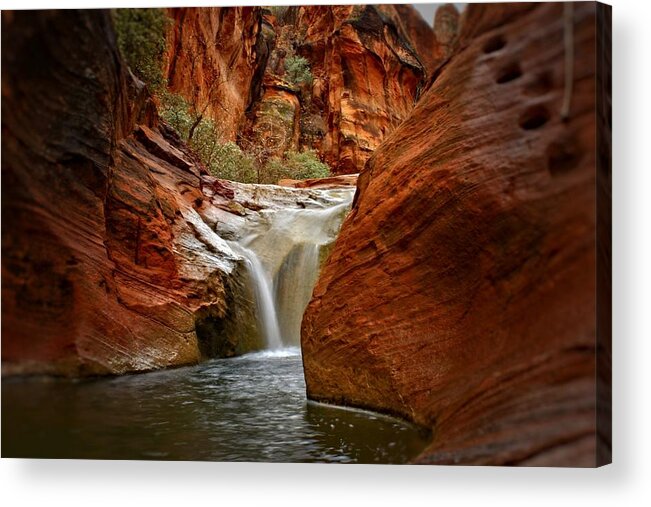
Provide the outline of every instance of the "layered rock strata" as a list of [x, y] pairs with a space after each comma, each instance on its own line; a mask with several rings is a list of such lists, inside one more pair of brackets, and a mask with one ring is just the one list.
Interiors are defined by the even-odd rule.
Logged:
[[595, 3], [577, 3], [567, 11], [563, 4], [468, 5], [457, 51], [442, 69], [407, 120], [382, 143], [361, 173], [355, 203], [321, 275], [303, 320], [301, 343], [309, 398], [391, 412], [433, 429], [434, 440], [418, 459], [419, 463], [551, 465], [588, 466], [595, 464]]
[[2, 139], [2, 374], [51, 374], [72, 376], [125, 373], [193, 363], [205, 358], [234, 355], [262, 347], [245, 260], [228, 245], [247, 222], [257, 222], [278, 208], [323, 208], [323, 199], [312, 190], [246, 185], [218, 180], [207, 175], [203, 166], [169, 127], [159, 121], [155, 105], [143, 85], [129, 73], [118, 53], [109, 13], [101, 10], [72, 11], [3, 12]]
[[297, 188], [337, 188], [350, 186], [355, 187], [357, 182], [358, 176], [357, 174], [351, 174], [347, 175], [343, 175], [324, 178], [299, 180], [291, 180], [287, 179], [278, 181], [278, 185], [283, 186]]

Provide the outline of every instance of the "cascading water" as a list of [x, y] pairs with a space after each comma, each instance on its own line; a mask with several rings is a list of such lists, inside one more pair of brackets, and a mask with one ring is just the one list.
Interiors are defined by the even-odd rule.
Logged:
[[312, 190], [317, 199], [301, 207], [288, 207], [261, 212], [261, 219], [250, 224], [233, 248], [247, 260], [247, 267], [255, 296], [259, 330], [270, 350], [286, 346], [298, 346], [300, 342], [300, 329], [302, 317], [317, 279], [321, 262], [328, 248], [334, 241], [352, 200], [354, 189]]
[[246, 259], [247, 267], [253, 286], [260, 331], [264, 338], [268, 349], [277, 349], [282, 347], [282, 342], [273, 295], [271, 288], [271, 283], [256, 254], [252, 251], [244, 246], [239, 245], [234, 249]]

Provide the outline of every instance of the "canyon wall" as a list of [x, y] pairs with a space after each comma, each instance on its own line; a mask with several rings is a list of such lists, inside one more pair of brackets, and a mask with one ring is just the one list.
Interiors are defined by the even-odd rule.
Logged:
[[[336, 174], [359, 172], [381, 140], [405, 119], [413, 107], [427, 76], [426, 61], [433, 66], [440, 49], [430, 27], [411, 6], [318, 6], [278, 7], [272, 11], [259, 8], [184, 8], [168, 10], [174, 26], [169, 30], [165, 72], [170, 90], [187, 98], [196, 109], [219, 123], [225, 139], [236, 140], [245, 150], [255, 152], [263, 160], [280, 156], [289, 150], [315, 149]], [[287, 72], [286, 63], [298, 57], [306, 58], [311, 79], [299, 81]], [[421, 58], [419, 49], [427, 53]]]
[[3, 373], [50, 373], [66, 375], [121, 373], [198, 362], [202, 352], [194, 325], [203, 318], [222, 318], [227, 313], [223, 275], [236, 267], [225, 251], [217, 254], [209, 247], [199, 245], [195, 207], [201, 203], [200, 179], [201, 166], [170, 132], [158, 127], [155, 108], [142, 84], [129, 74], [118, 53], [109, 13], [101, 10], [75, 11], [3, 12], [3, 22], [2, 213], [2, 343]]
[[259, 84], [255, 78], [260, 65], [264, 68], [266, 54], [263, 46], [259, 46], [261, 8], [256, 7], [172, 8], [166, 10], [172, 21], [167, 37], [167, 48], [164, 64], [164, 75], [171, 92], [180, 94], [193, 104], [196, 111], [208, 118], [218, 119], [224, 138], [233, 141], [244, 124], [244, 113], [259, 90]]
[[322, 208], [318, 195], [310, 190], [260, 187], [218, 180], [208, 175], [200, 161], [158, 116], [155, 104], [144, 85], [131, 74], [118, 53], [109, 12], [104, 10], [3, 12], [2, 91], [2, 363], [2, 374], [49, 374], [71, 376], [126, 373], [194, 363], [206, 358], [236, 355], [263, 347], [246, 261], [231, 249], [227, 240], [235, 240], [247, 221], [257, 221], [272, 208]]
[[[318, 205], [309, 188], [277, 193], [280, 202], [237, 184], [224, 183], [210, 177], [200, 161], [158, 116], [156, 102], [125, 65], [117, 48], [109, 11], [5, 12], [3, 22], [3, 214], [3, 374], [48, 373], [73, 376], [141, 371], [196, 362], [207, 357], [236, 355], [262, 345], [251, 308], [236, 302], [254, 299], [247, 291], [245, 262], [215, 230], [233, 239], [242, 221], [270, 207]], [[259, 8], [171, 9], [164, 72], [171, 92], [185, 96], [201, 114], [219, 119], [225, 137], [240, 140], [248, 127], [260, 131], [260, 112], [284, 100], [293, 103], [292, 124], [287, 149], [313, 147], [305, 138], [305, 96], [320, 106], [332, 125], [332, 151], [349, 125], [356, 139], [332, 160], [358, 160], [346, 170], [358, 170], [363, 159], [349, 154], [380, 140], [363, 129], [384, 131], [395, 126], [411, 109], [424, 70], [393, 24], [372, 9], [351, 20], [351, 7], [337, 17], [315, 8], [288, 9], [288, 22], [276, 25], [273, 16]], [[308, 89], [284, 84], [284, 49], [324, 58], [311, 60], [315, 78]], [[341, 66], [344, 49], [351, 60], [367, 62], [349, 72]], [[339, 185], [340, 179], [326, 182], [288, 183], [297, 187]], [[297, 43], [295, 31], [307, 22], [316, 26]], [[362, 126], [357, 109], [364, 109], [377, 118]], [[332, 87], [325, 76], [336, 67], [340, 82]], [[371, 84], [382, 83], [384, 94], [370, 94]], [[313, 44], [328, 49], [315, 54]]]
[[464, 12], [457, 50], [439, 72], [406, 121], [383, 141], [361, 173], [355, 202], [315, 289], [302, 324], [302, 348], [308, 395], [311, 399], [369, 408], [401, 416], [433, 429], [434, 440], [416, 461], [422, 463], [594, 466], [595, 462], [595, 60], [596, 20], [594, 3], [576, 3], [568, 13], [562, 4], [470, 4]]
[[411, 44], [394, 19], [375, 6], [303, 6], [289, 9], [284, 19], [295, 19], [291, 29], [298, 33], [295, 52], [309, 60], [313, 79], [309, 92], [309, 99], [302, 103], [307, 135], [303, 136], [303, 146], [315, 147], [336, 174], [355, 173], [360, 171], [374, 150], [388, 134], [406, 118], [418, 98], [419, 88], [426, 75], [426, 71]]

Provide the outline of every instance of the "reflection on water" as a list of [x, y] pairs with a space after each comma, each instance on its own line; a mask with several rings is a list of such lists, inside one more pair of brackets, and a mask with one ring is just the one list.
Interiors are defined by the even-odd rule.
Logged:
[[366, 412], [342, 409], [306, 402], [301, 360], [297, 348], [249, 354], [238, 358], [214, 360], [197, 366], [115, 378], [80, 381], [2, 380], [2, 456], [10, 457], [199, 460], [230, 461], [405, 463], [425, 446], [424, 436], [416, 428], [397, 420]]

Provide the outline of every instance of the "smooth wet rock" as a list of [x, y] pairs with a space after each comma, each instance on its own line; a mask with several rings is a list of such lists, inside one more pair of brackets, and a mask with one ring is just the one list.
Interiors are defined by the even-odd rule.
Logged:
[[419, 463], [593, 466], [595, 460], [595, 4], [575, 2], [573, 24], [574, 49], [573, 87], [569, 119], [561, 119], [564, 85], [563, 4], [468, 5], [464, 18], [459, 49], [442, 69], [407, 120], [379, 147], [359, 177], [357, 198], [320, 277], [302, 323], [302, 344], [308, 397], [394, 413], [433, 429], [435, 438], [419, 459]]
[[[320, 268], [325, 260], [339, 232], [339, 228], [350, 208], [355, 188], [349, 185], [320, 188], [289, 188], [273, 185], [255, 185], [231, 182], [223, 182], [233, 190], [234, 198], [224, 207], [223, 198], [218, 195], [208, 196], [210, 206], [206, 206], [203, 219], [221, 236], [228, 239], [236, 253], [240, 253], [249, 259], [249, 275], [262, 280], [250, 279], [262, 294], [262, 299], [269, 299], [267, 292], [271, 291], [271, 297], [277, 322], [270, 327], [279, 329], [282, 345], [298, 345], [300, 340], [300, 324], [305, 307], [310, 299]], [[234, 217], [230, 209], [234, 203], [243, 211]], [[267, 314], [267, 320], [271, 319], [268, 309], [259, 308], [258, 315]], [[262, 326], [259, 334], [270, 335], [269, 326]], [[206, 187], [210, 188], [209, 177], [205, 177]], [[261, 297], [255, 297], [259, 306]]]

